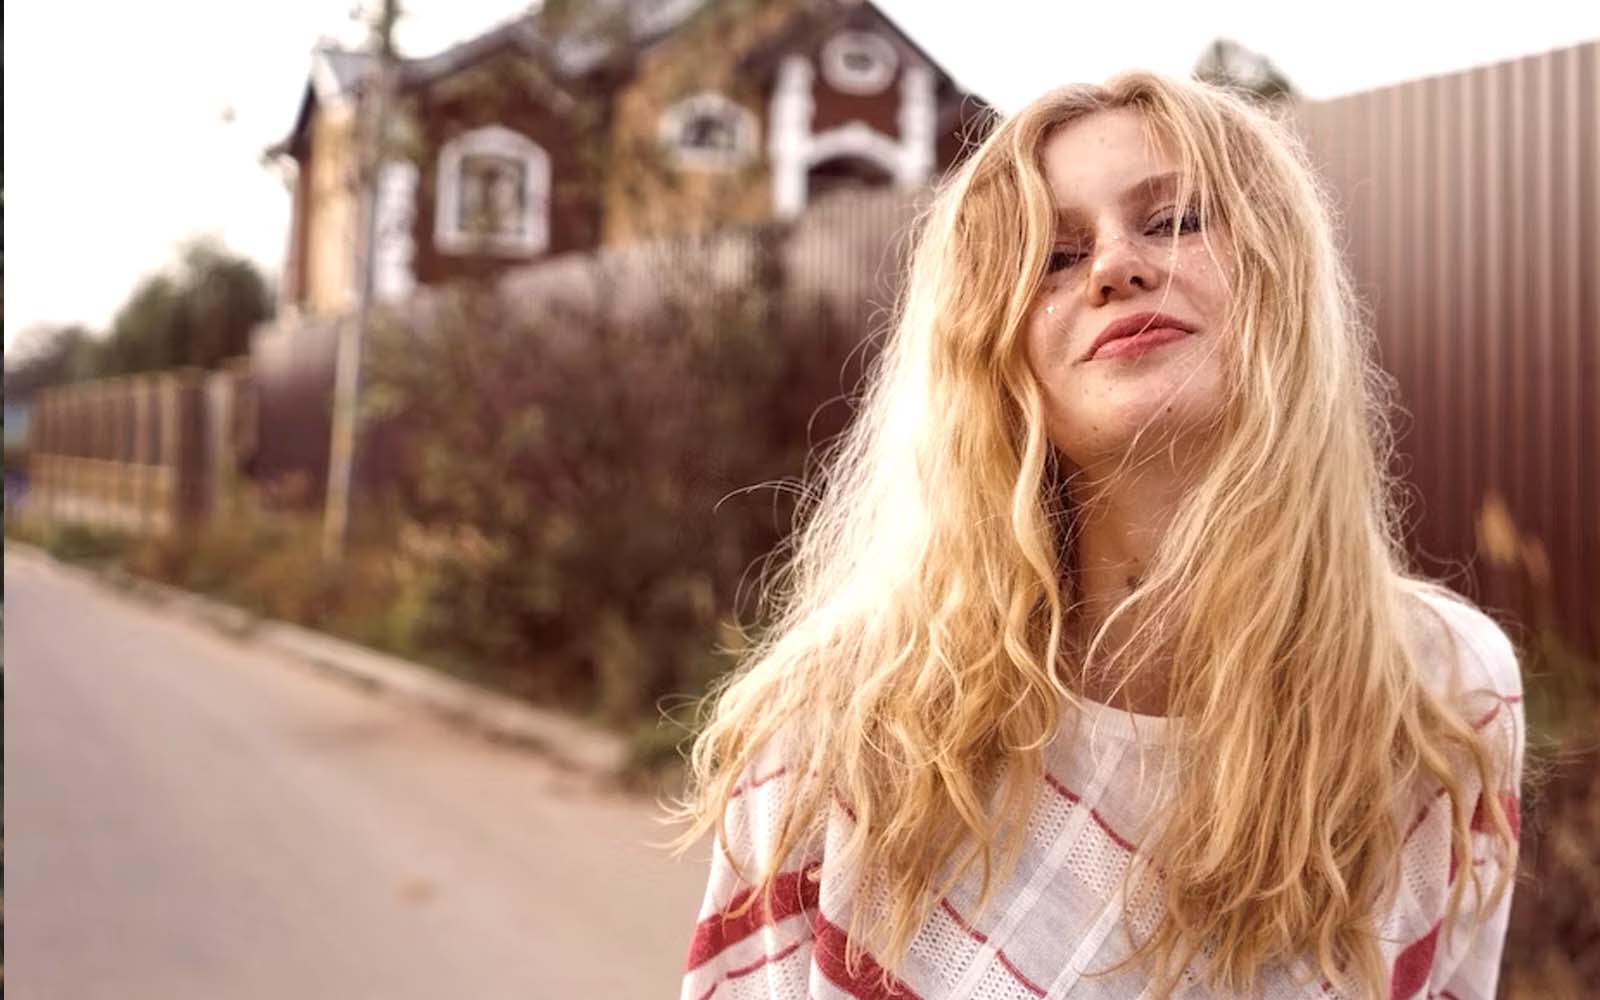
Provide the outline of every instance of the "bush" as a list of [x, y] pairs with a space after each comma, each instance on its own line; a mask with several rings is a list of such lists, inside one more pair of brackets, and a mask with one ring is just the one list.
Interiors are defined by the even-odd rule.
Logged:
[[[746, 573], [788, 531], [788, 500], [782, 492], [741, 492], [800, 474], [813, 443], [842, 429], [847, 410], [821, 408], [848, 384], [847, 362], [865, 362], [858, 334], [820, 308], [799, 308], [785, 298], [777, 275], [759, 266], [757, 283], [717, 289], [714, 278], [681, 281], [679, 292], [651, 299], [647, 309], [624, 312], [637, 289], [607, 286], [609, 272], [591, 271], [588, 294], [532, 307], [488, 288], [463, 287], [436, 298], [427, 323], [390, 324], [370, 343], [369, 417], [387, 418], [395, 448], [397, 503], [417, 525], [406, 546], [428, 565], [423, 643], [458, 650], [497, 668], [500, 686], [589, 710], [620, 726], [654, 718], [659, 698], [699, 690], [729, 662], [713, 652], [732, 618]], [[672, 262], [680, 281], [688, 263]]]
[[47, 528], [42, 540], [43, 547], [53, 556], [64, 561], [97, 564], [107, 563], [117, 559], [128, 550], [132, 540], [127, 534], [110, 529], [93, 527], [81, 524], [65, 523]]
[[1522, 855], [1506, 949], [1504, 995], [1510, 998], [1578, 998], [1592, 995], [1590, 984], [1600, 981], [1600, 858], [1594, 832], [1600, 825], [1600, 690], [1600, 665], [1563, 639], [1546, 614], [1544, 627], [1536, 629], [1520, 652], [1524, 676], [1532, 769], [1524, 781]]

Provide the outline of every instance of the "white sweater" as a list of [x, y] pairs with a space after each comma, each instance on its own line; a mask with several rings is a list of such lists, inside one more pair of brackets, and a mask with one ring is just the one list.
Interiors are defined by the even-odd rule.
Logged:
[[[750, 894], [717, 848], [680, 990], [683, 1000], [867, 998], [1097, 998], [1133, 1000], [1147, 996], [1148, 979], [1136, 964], [1109, 976], [1092, 976], [1130, 952], [1118, 884], [1141, 844], [1172, 785], [1163, 767], [1176, 755], [1166, 718], [1135, 715], [1089, 702], [1078, 726], [1065, 726], [1045, 752], [1046, 785], [1031, 818], [1023, 855], [1007, 884], [997, 887], [983, 912], [976, 911], [977, 876], [973, 873], [944, 899], [916, 935], [893, 993], [879, 989], [878, 967], [869, 960], [852, 977], [844, 965], [845, 933], [854, 901], [844, 874], [832, 863], [852, 820], [840, 804], [833, 807], [823, 850], [793, 857], [783, 866], [768, 915], [756, 904], [738, 919], [722, 916]], [[1475, 934], [1469, 925], [1474, 897], [1468, 885], [1457, 922], [1440, 926], [1454, 872], [1450, 857], [1448, 801], [1436, 783], [1396, 807], [1410, 819], [1404, 849], [1402, 889], [1380, 928], [1394, 999], [1491, 1000], [1494, 996], [1511, 900], [1509, 890]], [[1467, 605], [1433, 599], [1460, 639], [1466, 662], [1457, 666], [1474, 698], [1473, 719], [1497, 734], [1513, 757], [1512, 787], [1499, 790], [1509, 806], [1517, 804], [1525, 736], [1519, 667], [1510, 640], [1490, 618]], [[727, 817], [728, 846], [749, 874], [772, 841], [776, 803], [789, 777], [782, 762], [770, 756], [751, 770]], [[1311, 972], [1315, 961], [1306, 960], [1266, 971], [1260, 996], [1268, 999], [1340, 997]], [[1157, 909], [1135, 904], [1132, 932], [1141, 940], [1153, 927]], [[1174, 997], [1185, 1000], [1211, 997], [1191, 971]], [[1474, 850], [1486, 888], [1498, 874], [1486, 848]]]

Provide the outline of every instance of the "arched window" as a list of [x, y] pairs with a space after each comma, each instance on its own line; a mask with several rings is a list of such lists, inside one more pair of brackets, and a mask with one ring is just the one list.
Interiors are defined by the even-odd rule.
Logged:
[[821, 58], [823, 77], [830, 86], [845, 93], [864, 95], [876, 94], [887, 88], [893, 80], [898, 64], [898, 56], [892, 44], [880, 35], [871, 32], [849, 31], [833, 35], [822, 49]]
[[437, 248], [446, 253], [488, 253], [528, 255], [542, 252], [549, 244], [550, 167], [547, 152], [527, 137], [500, 126], [488, 126], [459, 135], [444, 146], [439, 156], [434, 240]]
[[660, 140], [677, 164], [688, 169], [715, 170], [734, 169], [750, 161], [756, 151], [758, 124], [754, 112], [719, 93], [707, 92], [684, 99], [670, 107], [662, 116]]

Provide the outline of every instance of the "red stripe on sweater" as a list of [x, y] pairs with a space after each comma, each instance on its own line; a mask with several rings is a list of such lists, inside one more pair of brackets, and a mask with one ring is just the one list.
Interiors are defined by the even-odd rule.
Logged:
[[1491, 721], [1497, 714], [1502, 705], [1514, 705], [1522, 700], [1520, 695], [1497, 695], [1498, 702], [1477, 720], [1473, 723], [1474, 729], [1481, 729]]
[[[997, 958], [1010, 974], [1027, 990], [1037, 996], [1043, 997], [1046, 991], [1034, 983], [1019, 970], [1005, 954], [1003, 950], [996, 949]], [[980, 931], [968, 924], [948, 900], [948, 898], [941, 901], [941, 906], [959, 927], [980, 944], [987, 943], [987, 937]]]
[[[1520, 814], [1518, 797], [1510, 792], [1502, 792], [1500, 800], [1506, 815], [1513, 838], [1520, 838]], [[1493, 827], [1482, 796], [1480, 794], [1470, 825], [1472, 830], [1478, 832], [1492, 832]]]
[[763, 906], [761, 900], [754, 903], [739, 916], [727, 916], [729, 912], [737, 910], [750, 899], [755, 890], [749, 887], [735, 895], [721, 913], [713, 914], [700, 921], [695, 928], [686, 964], [686, 972], [694, 970], [732, 945], [747, 938], [764, 926], [777, 923], [795, 914], [817, 908], [820, 886], [807, 875], [821, 866], [813, 866], [800, 871], [781, 873], [775, 878], [770, 895]]
[[[1097, 810], [1091, 807], [1089, 811], [1092, 818], [1112, 840], [1130, 854], [1134, 853], [1136, 849], [1135, 845], [1122, 836], [1099, 814]], [[1045, 778], [1055, 791], [1070, 802], [1077, 805], [1082, 805], [1081, 797], [1068, 788], [1051, 774], [1046, 773]]]
[[869, 955], [863, 955], [857, 972], [853, 975], [849, 972], [845, 958], [848, 941], [846, 933], [831, 922], [819, 910], [813, 923], [813, 963], [835, 985], [859, 1000], [918, 1000], [917, 995], [896, 977], [884, 975], [880, 965]]
[[1403, 838], [1403, 843], [1408, 842], [1426, 819], [1435, 801], [1446, 795], [1447, 789], [1441, 786], [1435, 792], [1432, 799], [1420, 808], [1417, 815], [1408, 828]]
[[743, 967], [727, 971], [704, 992], [696, 1000], [709, 1000], [723, 983], [743, 976], [755, 971], [764, 966], [784, 959], [797, 950], [805, 942], [801, 940], [792, 943], [773, 955], [765, 956], [758, 960]]
[[852, 823], [857, 822], [857, 817], [855, 812], [836, 790], [833, 794], [833, 801], [846, 815]]
[[[1513, 836], [1520, 838], [1520, 814], [1518, 797], [1509, 792], [1503, 792], [1501, 798]], [[1447, 790], [1441, 786], [1435, 791], [1433, 799], [1422, 807], [1406, 831], [1403, 841], [1408, 841], [1425, 820], [1435, 801], [1444, 796]], [[1469, 826], [1475, 832], [1492, 832], [1492, 828], [1480, 794]]]
[[[1408, 841], [1425, 820], [1435, 801], [1446, 795], [1447, 790], [1442, 786], [1435, 791], [1433, 798], [1421, 808], [1403, 837], [1403, 843]], [[1499, 696], [1499, 702], [1473, 723], [1474, 729], [1482, 729], [1497, 715], [1503, 705], [1514, 704], [1522, 700], [1519, 695]], [[1507, 811], [1514, 831], [1520, 831], [1514, 803]], [[1473, 819], [1473, 829], [1479, 829], [1479, 814], [1482, 808], [1481, 798]], [[1486, 831], [1488, 826], [1480, 828]]]
[[786, 767], [781, 766], [766, 775], [754, 778], [744, 785], [736, 787], [729, 795], [729, 799], [737, 798], [747, 790], [758, 787], [786, 773]]
[[1390, 1000], [1408, 1000], [1426, 985], [1432, 967], [1440, 926], [1436, 923], [1428, 933], [1402, 950], [1396, 959], [1391, 978]]
[[773, 955], [765, 956], [760, 959], [745, 966], [727, 971], [724, 976], [724, 980], [730, 980], [740, 978], [753, 972], [764, 966], [781, 960], [794, 952], [805, 942], [801, 940], [797, 940]]

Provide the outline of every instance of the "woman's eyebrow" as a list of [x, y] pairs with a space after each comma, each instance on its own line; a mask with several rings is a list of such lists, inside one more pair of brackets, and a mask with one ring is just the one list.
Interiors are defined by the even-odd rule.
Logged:
[[[1132, 203], [1143, 197], [1153, 197], [1170, 192], [1176, 188], [1181, 177], [1179, 171], [1169, 171], [1150, 175], [1126, 187], [1121, 193], [1118, 200], [1125, 204]], [[1058, 218], [1065, 222], [1077, 221], [1083, 215], [1076, 206], [1063, 206], [1058, 211]]]

